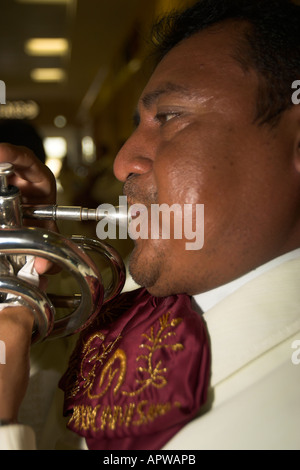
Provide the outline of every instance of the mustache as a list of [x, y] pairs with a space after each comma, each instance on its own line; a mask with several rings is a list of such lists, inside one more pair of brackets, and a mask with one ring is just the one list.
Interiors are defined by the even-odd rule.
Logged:
[[158, 199], [156, 190], [152, 184], [148, 186], [141, 182], [138, 175], [133, 174], [129, 176], [123, 186], [123, 193], [128, 199], [131, 205], [138, 203], [142, 204], [146, 206], [150, 206], [152, 204], [157, 204]]

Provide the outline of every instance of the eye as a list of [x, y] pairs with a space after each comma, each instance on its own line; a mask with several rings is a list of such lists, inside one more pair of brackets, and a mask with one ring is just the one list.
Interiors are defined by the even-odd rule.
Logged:
[[174, 118], [178, 117], [180, 114], [177, 112], [160, 112], [156, 114], [155, 119], [157, 121], [162, 125], [166, 123]]

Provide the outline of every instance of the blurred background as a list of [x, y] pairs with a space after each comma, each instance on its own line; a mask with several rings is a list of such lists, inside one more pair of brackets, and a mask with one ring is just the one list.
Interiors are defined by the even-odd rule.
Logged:
[[[1, 0], [0, 57], [0, 79], [5, 83], [6, 103], [0, 105], [0, 140], [28, 146], [40, 137], [45, 151], [44, 159], [57, 178], [58, 202], [62, 204], [95, 207], [102, 203], [118, 204], [119, 197], [122, 193], [122, 185], [115, 180], [112, 171], [113, 160], [120, 147], [132, 131], [132, 118], [138, 97], [151, 72], [151, 64], [148, 58], [150, 28], [155, 18], [174, 8], [187, 6], [195, 2], [187, 0]], [[60, 222], [60, 230], [65, 234], [80, 233], [96, 238], [96, 223], [87, 223], [74, 228], [74, 224]], [[112, 240], [111, 243], [125, 259], [131, 249], [131, 240]], [[31, 130], [23, 124], [33, 126], [38, 135], [33, 137]]]

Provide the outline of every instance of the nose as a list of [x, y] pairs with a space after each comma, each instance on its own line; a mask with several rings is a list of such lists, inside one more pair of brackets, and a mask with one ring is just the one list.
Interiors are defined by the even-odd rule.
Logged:
[[123, 182], [125, 182], [127, 178], [130, 174], [136, 174], [141, 175], [151, 171], [153, 162], [153, 143], [148, 139], [143, 139], [139, 134], [137, 129], [125, 143], [120, 150], [117, 155], [114, 162], [114, 173], [117, 179]]

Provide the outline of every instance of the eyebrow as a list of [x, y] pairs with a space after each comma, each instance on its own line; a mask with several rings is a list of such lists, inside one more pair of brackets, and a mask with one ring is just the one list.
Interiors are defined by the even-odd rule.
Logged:
[[[168, 82], [159, 88], [150, 92], [146, 93], [140, 100], [144, 108], [148, 110], [157, 100], [161, 95], [175, 93], [181, 96], [187, 96], [191, 97], [192, 94], [190, 89], [184, 86], [170, 82]], [[140, 115], [138, 109], [134, 112], [133, 121], [136, 128], [140, 121]]]
[[170, 82], [168, 82], [160, 88], [145, 94], [142, 98], [141, 101], [143, 105], [146, 109], [149, 109], [153, 104], [161, 95], [175, 93], [182, 95], [182, 96], [191, 95], [191, 93], [190, 89], [184, 86]]

